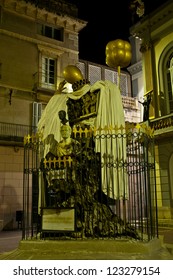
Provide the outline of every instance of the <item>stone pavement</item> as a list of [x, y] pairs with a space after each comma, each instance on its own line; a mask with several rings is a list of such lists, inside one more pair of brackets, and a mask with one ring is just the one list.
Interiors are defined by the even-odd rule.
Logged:
[[150, 242], [145, 242], [130, 240], [97, 240], [67, 240], [57, 241], [53, 240], [49, 241], [45, 240], [21, 240], [22, 235], [21, 231], [6, 232], [2, 231], [0, 233], [0, 260], [173, 260], [173, 253], [171, 246], [173, 247], [173, 230], [167, 230], [160, 234], [158, 239], [151, 240]]
[[0, 231], [0, 254], [11, 251], [17, 248], [21, 239], [22, 239], [22, 231], [20, 230], [15, 230], [13, 231]]

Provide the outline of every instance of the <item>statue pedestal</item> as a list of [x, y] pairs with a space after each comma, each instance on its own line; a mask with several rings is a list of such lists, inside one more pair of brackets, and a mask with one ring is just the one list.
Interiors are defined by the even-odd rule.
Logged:
[[161, 244], [161, 240], [157, 239], [154, 239], [148, 242], [134, 241], [126, 239], [120, 238], [121, 239], [111, 240], [61, 240], [63, 241], [57, 240], [22, 240], [19, 244], [18, 251], [21, 252], [20, 256], [22, 260], [22, 254], [26, 257], [32, 256], [32, 260], [33, 259], [61, 260], [72, 260], [76, 259], [85, 260], [107, 260], [130, 259], [149, 259], [153, 255], [158, 256], [158, 253], [162, 247]]

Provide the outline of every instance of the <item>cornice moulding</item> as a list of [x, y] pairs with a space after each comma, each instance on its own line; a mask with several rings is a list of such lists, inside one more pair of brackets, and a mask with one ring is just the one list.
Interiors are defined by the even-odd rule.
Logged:
[[20, 16], [24, 16], [34, 20], [34, 21], [38, 20], [48, 24], [52, 24], [56, 26], [60, 26], [69, 30], [73, 31], [78, 32], [84, 28], [87, 24], [87, 22], [83, 20], [77, 19], [79, 18], [74, 18], [68, 15], [63, 14], [61, 15], [55, 14], [57, 13], [52, 13], [48, 11], [45, 9], [40, 9], [37, 7], [28, 2], [27, 4], [25, 1], [9, 0], [0, 0], [0, 4], [3, 9], [15, 13], [20, 14]]
[[129, 71], [131, 75], [133, 75], [142, 71], [142, 61], [140, 61], [128, 67], [128, 71]]
[[152, 37], [153, 30], [155, 33], [157, 29], [159, 30], [165, 23], [171, 21], [173, 17], [173, 2], [167, 4], [166, 3], [150, 14], [145, 16], [138, 22], [130, 28], [130, 32], [132, 36], [136, 36], [140, 38], [144, 38], [148, 36], [148, 34], [149, 32]]

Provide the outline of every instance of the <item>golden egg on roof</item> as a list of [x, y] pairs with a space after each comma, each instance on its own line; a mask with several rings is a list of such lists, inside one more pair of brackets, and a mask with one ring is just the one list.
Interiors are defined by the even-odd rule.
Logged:
[[82, 73], [78, 67], [74, 65], [68, 65], [64, 68], [63, 73], [64, 79], [68, 82], [72, 84], [76, 82], [77, 81], [83, 80], [83, 76]]

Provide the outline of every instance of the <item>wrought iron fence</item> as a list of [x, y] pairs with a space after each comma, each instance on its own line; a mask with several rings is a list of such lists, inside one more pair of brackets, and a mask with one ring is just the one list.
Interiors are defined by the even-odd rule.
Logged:
[[154, 140], [151, 134], [151, 129], [136, 126], [115, 131], [105, 130], [94, 131], [90, 129], [86, 130], [77, 129], [73, 130], [73, 144], [74, 152], [69, 156], [55, 156], [50, 152], [44, 157], [44, 151], [46, 143], [41, 141], [41, 135], [29, 136], [25, 137], [24, 148], [24, 202], [23, 239], [33, 238], [52, 239], [79, 239], [87, 238], [91, 239], [96, 238], [106, 239], [129, 238], [148, 241], [158, 236], [157, 213], [157, 203], [155, 177]]

